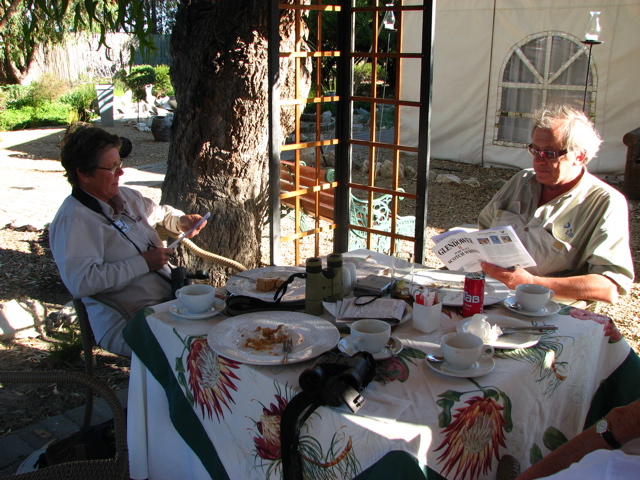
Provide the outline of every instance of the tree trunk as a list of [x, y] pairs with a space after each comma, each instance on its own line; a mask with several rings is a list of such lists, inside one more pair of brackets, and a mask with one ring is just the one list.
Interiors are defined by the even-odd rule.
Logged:
[[[267, 75], [267, 24], [268, 2], [261, 0], [184, 0], [179, 7], [171, 40], [172, 65], [171, 72], [178, 107], [173, 120], [167, 172], [163, 189], [162, 202], [177, 207], [188, 213], [212, 213], [208, 225], [195, 240], [200, 245], [213, 252], [236, 260], [251, 268], [258, 266], [261, 256], [261, 237], [268, 205], [268, 90]], [[215, 284], [221, 284], [227, 274], [219, 270], [212, 272]], [[186, 259], [189, 270], [201, 267], [195, 259]], [[293, 22], [289, 21], [286, 29], [281, 28], [281, 35], [292, 34]]]

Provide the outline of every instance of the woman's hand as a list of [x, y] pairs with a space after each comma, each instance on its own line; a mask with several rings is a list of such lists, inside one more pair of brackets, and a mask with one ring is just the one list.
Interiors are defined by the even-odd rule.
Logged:
[[167, 264], [175, 253], [173, 249], [167, 248], [152, 248], [147, 251], [140, 254], [145, 260], [148, 266], [150, 271], [154, 271], [159, 270]]
[[[181, 232], [185, 232], [189, 231], [194, 226], [202, 219], [202, 216], [197, 214], [190, 214], [188, 215], [184, 215], [180, 217], [178, 226]], [[207, 222], [206, 220], [203, 224], [198, 227], [199, 228], [186, 237], [190, 238], [198, 234], [200, 230], [206, 226]]]

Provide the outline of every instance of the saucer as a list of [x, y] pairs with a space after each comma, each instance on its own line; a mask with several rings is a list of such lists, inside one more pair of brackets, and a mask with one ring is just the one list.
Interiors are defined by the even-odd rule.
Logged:
[[[402, 342], [395, 337], [391, 336], [392, 344], [390, 349], [386, 347], [377, 353], [373, 354], [374, 360], [381, 360], [389, 358], [393, 355], [397, 355], [403, 348]], [[347, 335], [338, 342], [338, 349], [342, 352], [352, 356], [359, 352], [353, 348], [351, 335]]]
[[169, 308], [169, 311], [176, 317], [187, 320], [202, 320], [210, 318], [222, 312], [226, 307], [226, 303], [221, 299], [215, 298], [211, 307], [206, 311], [202, 313], [193, 313], [189, 312], [177, 302], [172, 304]]
[[537, 311], [529, 311], [522, 309], [518, 306], [517, 301], [515, 296], [511, 296], [504, 300], [504, 304], [506, 308], [512, 312], [527, 316], [541, 317], [553, 315], [559, 312], [561, 306], [555, 302], [551, 300], [546, 303], [544, 307]]
[[[433, 363], [426, 360], [424, 361], [432, 370], [448, 376], [464, 378], [470, 378], [484, 376], [491, 372], [495, 368], [495, 363], [492, 356], [482, 355], [480, 359], [472, 366], [466, 369], [457, 369], [446, 364], [446, 362], [440, 363]], [[433, 352], [435, 355], [441, 355], [440, 350]]]

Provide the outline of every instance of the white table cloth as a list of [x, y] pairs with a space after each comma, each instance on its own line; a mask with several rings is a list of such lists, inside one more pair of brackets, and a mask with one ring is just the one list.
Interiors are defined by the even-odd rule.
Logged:
[[[609, 318], [566, 306], [558, 314], [534, 320], [559, 326], [558, 331], [542, 338], [538, 345], [528, 349], [496, 351], [494, 371], [479, 378], [454, 378], [431, 370], [423, 357], [438, 348], [443, 329], [426, 335], [413, 328], [410, 321], [399, 325], [392, 334], [405, 346], [398, 356], [377, 362], [378, 376], [363, 393], [368, 404], [355, 415], [345, 408], [320, 407], [306, 423], [301, 436], [306, 473], [312, 478], [353, 478], [375, 464], [389, 451], [408, 451], [425, 471], [450, 479], [473, 479], [494, 478], [499, 457], [507, 452], [517, 457], [525, 468], [530, 459], [546, 455], [550, 447], [581, 432], [598, 384], [609, 376], [629, 357], [630, 349]], [[207, 344], [206, 335], [213, 325], [226, 320], [223, 315], [199, 322], [177, 319], [168, 310], [170, 303], [155, 306], [153, 314], [136, 316], [124, 335], [133, 350], [128, 405], [128, 433], [132, 479], [206, 479], [211, 478], [252, 479], [281, 478], [280, 443], [280, 414], [298, 390], [298, 377], [313, 361], [282, 366], [255, 366], [242, 364], [217, 355]], [[441, 324], [446, 330], [461, 318], [458, 308], [443, 307]], [[367, 251], [348, 253], [354, 257], [372, 256], [368, 261], [383, 267], [389, 265], [390, 257]], [[513, 314], [499, 304], [486, 310], [520, 319], [525, 326], [533, 319]]]

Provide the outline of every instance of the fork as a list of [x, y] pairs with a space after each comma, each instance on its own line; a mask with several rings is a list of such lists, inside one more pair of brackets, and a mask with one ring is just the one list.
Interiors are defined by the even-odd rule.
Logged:
[[283, 343], [283, 349], [284, 354], [283, 358], [282, 363], [287, 363], [288, 359], [288, 354], [293, 351], [292, 339], [290, 338], [286, 338]]

